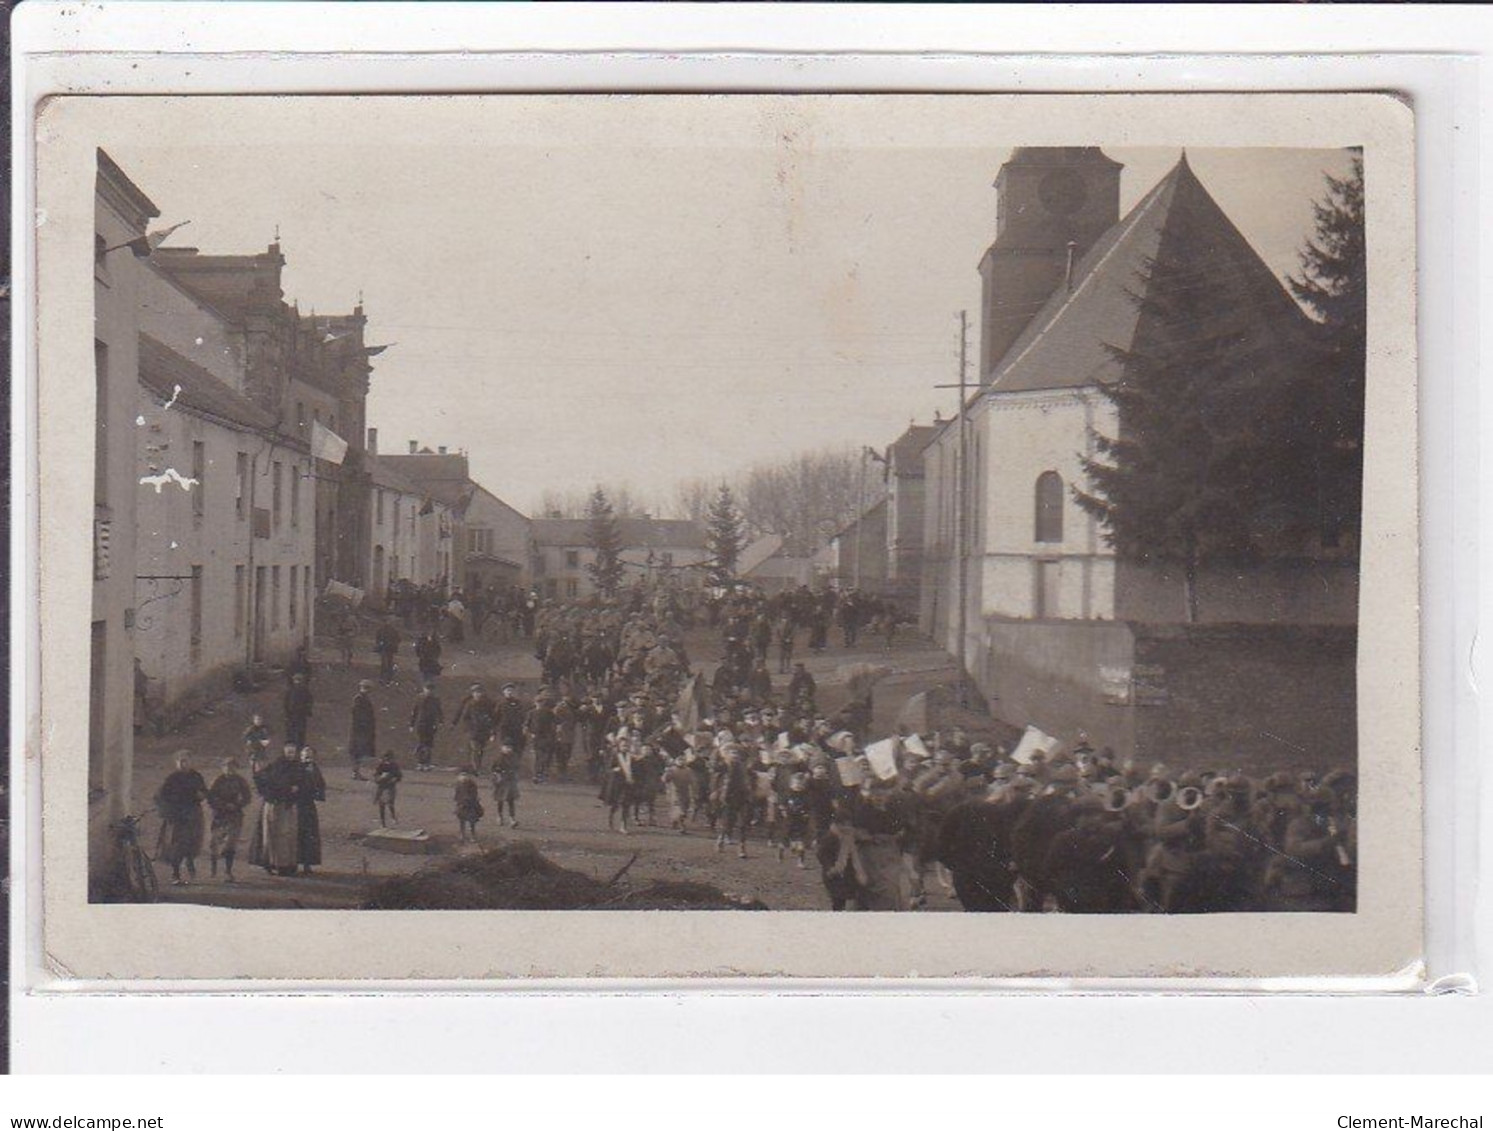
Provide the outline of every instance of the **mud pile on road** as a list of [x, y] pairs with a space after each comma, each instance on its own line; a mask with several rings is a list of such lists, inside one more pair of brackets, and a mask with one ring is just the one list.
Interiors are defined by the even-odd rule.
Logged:
[[410, 875], [384, 878], [370, 884], [362, 909], [379, 910], [765, 910], [763, 903], [736, 898], [710, 884], [656, 881], [634, 887], [623, 876], [609, 883], [563, 867], [546, 858], [532, 843], [518, 842], [428, 867]]

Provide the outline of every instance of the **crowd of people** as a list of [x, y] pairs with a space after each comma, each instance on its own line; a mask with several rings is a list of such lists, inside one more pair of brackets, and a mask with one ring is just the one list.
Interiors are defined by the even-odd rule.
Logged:
[[[848, 679], [849, 697], [833, 713], [820, 709], [818, 688], [797, 649], [826, 649], [832, 624], [851, 648], [866, 629], [895, 638], [896, 610], [857, 593], [727, 591], [692, 599], [675, 589], [637, 587], [609, 600], [535, 601], [530, 624], [519, 614], [514, 631], [528, 629], [543, 676], [531, 699], [509, 682], [494, 695], [478, 682], [448, 706], [439, 689], [441, 639], [452, 631], [434, 618], [413, 643], [421, 680], [408, 714], [415, 773], [431, 771], [443, 729], [461, 735], [453, 807], [461, 841], [476, 841], [489, 796], [499, 826], [518, 827], [520, 784], [583, 779], [595, 784], [607, 827], [624, 836], [646, 827], [712, 837], [716, 850], [746, 857], [752, 844], [801, 868], [816, 866], [833, 909], [917, 909], [940, 892], [970, 911], [1163, 912], [1353, 909], [1356, 899], [1356, 779], [1351, 771], [1250, 777], [1225, 766], [1195, 769], [1126, 763], [1077, 735], [1070, 752], [1013, 757], [1003, 746], [971, 741], [962, 730], [899, 734], [875, 743], [870, 732], [876, 671]], [[304, 737], [314, 705], [309, 662], [303, 653], [286, 673], [284, 750], [268, 758], [269, 732], [257, 715], [247, 733], [249, 779], [230, 760], [210, 785], [184, 760], [161, 789], [162, 853], [177, 883], [191, 880], [204, 838], [203, 806], [210, 816], [210, 865], [231, 872], [254, 792], [261, 799], [251, 833], [250, 862], [282, 875], [321, 863], [317, 803], [325, 798], [325, 778]], [[348, 751], [354, 780], [370, 780], [380, 823], [397, 822], [397, 793], [405, 771], [378, 733], [373, 681], [364, 680], [350, 705]], [[691, 624], [710, 624], [720, 632], [721, 655], [712, 672], [692, 667], [683, 636]], [[391, 680], [403, 639], [391, 620], [375, 633], [374, 648]]]

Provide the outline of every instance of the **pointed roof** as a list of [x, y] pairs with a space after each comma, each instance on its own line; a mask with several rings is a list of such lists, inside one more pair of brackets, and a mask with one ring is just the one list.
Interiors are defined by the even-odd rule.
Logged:
[[1117, 380], [1121, 368], [1109, 347], [1127, 350], [1132, 347], [1142, 317], [1137, 297], [1144, 292], [1147, 269], [1164, 246], [1212, 273], [1229, 292], [1229, 306], [1249, 312], [1283, 336], [1301, 333], [1309, 321], [1279, 281], [1196, 177], [1184, 154], [1171, 171], [1076, 263], [1071, 285], [1058, 288], [989, 374], [984, 392], [1018, 392], [1091, 386]]
[[771, 534], [762, 536], [750, 543], [741, 550], [736, 563], [737, 574], [744, 576], [755, 570], [765, 562], [780, 552], [784, 544], [784, 538], [780, 535]]

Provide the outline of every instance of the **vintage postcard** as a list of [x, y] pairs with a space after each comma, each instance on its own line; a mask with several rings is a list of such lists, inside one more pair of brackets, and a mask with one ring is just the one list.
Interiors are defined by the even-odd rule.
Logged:
[[689, 979], [1204, 979], [1288, 985], [1326, 978], [1414, 986], [1422, 970], [1413, 110], [1392, 95], [638, 95], [53, 97], [37, 119], [39, 720], [45, 976], [58, 981]]

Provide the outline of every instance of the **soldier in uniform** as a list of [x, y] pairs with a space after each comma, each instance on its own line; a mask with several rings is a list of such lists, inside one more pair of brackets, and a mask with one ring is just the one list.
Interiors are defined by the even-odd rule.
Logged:
[[427, 683], [416, 697], [411, 713], [409, 727], [415, 735], [416, 770], [428, 771], [432, 768], [434, 748], [438, 731], [444, 720], [443, 704], [432, 685]]
[[470, 686], [468, 697], [463, 699], [452, 721], [453, 729], [464, 722], [467, 726], [469, 763], [474, 773], [481, 773], [483, 759], [486, 747], [498, 726], [496, 707], [479, 682]]

